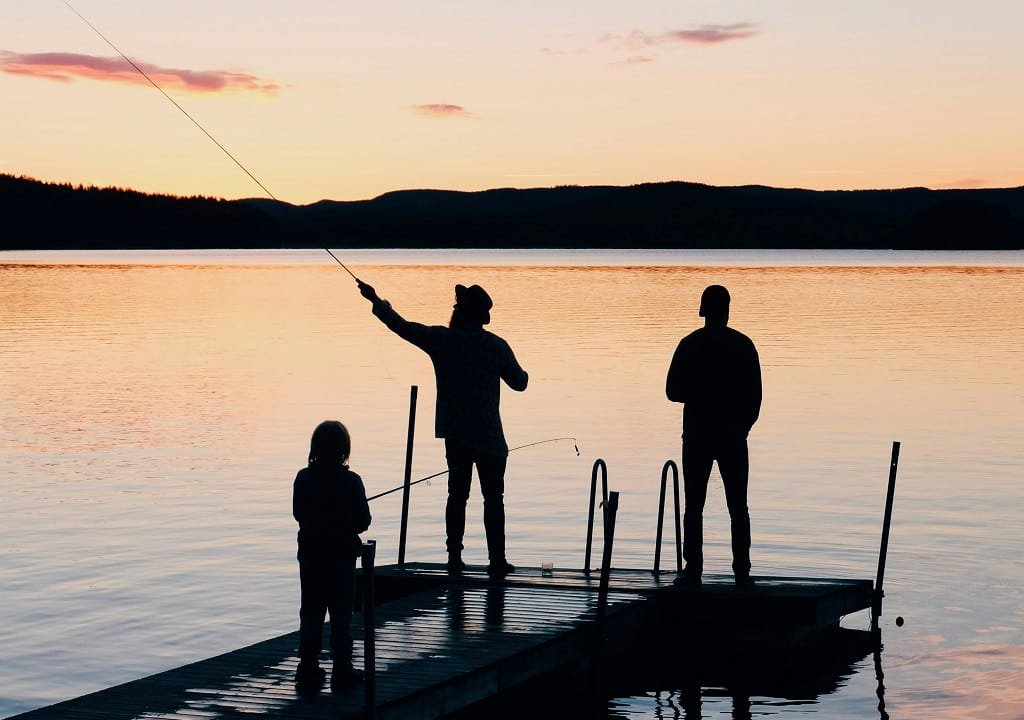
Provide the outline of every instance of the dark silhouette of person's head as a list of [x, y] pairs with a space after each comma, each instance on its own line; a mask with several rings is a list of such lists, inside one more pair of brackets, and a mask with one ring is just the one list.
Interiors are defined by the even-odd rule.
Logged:
[[459, 284], [455, 287], [456, 299], [449, 325], [453, 328], [478, 328], [490, 323], [490, 310], [493, 306], [492, 300], [483, 288], [478, 285], [466, 286]]
[[341, 422], [334, 420], [328, 420], [319, 424], [312, 434], [308, 459], [308, 463], [311, 467], [315, 466], [320, 467], [347, 466], [351, 449], [351, 440], [348, 430]]
[[728, 324], [730, 297], [728, 290], [722, 285], [710, 285], [702, 293], [699, 311], [699, 316], [705, 318], [705, 326], [724, 326]]

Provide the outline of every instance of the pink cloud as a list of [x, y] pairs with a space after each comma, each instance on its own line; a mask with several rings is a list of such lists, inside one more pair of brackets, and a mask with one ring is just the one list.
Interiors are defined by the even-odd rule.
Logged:
[[616, 65], [638, 65], [654, 63], [655, 59], [649, 56], [637, 55], [633, 55], [622, 60], [615, 62]]
[[753, 23], [735, 23], [728, 25], [705, 25], [695, 29], [672, 31], [658, 37], [664, 42], [674, 42], [704, 44], [715, 44], [734, 40], [750, 38], [756, 34]]
[[625, 34], [607, 34], [598, 39], [601, 43], [614, 45], [630, 50], [639, 50], [659, 46], [677, 44], [691, 44], [708, 45], [749, 38], [756, 34], [756, 27], [751, 23], [742, 22], [724, 25], [708, 24], [689, 29], [675, 30], [656, 34], [652, 34], [639, 30], [633, 30]]
[[424, 117], [441, 118], [468, 117], [472, 114], [462, 106], [454, 104], [442, 103], [432, 103], [430, 104], [421, 104], [412, 106], [413, 111]]
[[550, 47], [541, 47], [538, 52], [550, 58], [559, 58], [569, 56], [576, 56], [585, 55], [590, 52], [590, 48], [586, 47], [579, 47], [568, 50]]
[[[150, 84], [147, 80], [123, 58], [94, 56], [61, 52], [25, 54], [0, 51], [0, 70], [6, 73], [66, 82], [81, 78], [130, 84]], [[250, 74], [220, 70], [200, 71], [160, 67], [149, 63], [134, 61], [155, 83], [165, 89], [176, 89], [190, 92], [207, 93], [234, 91], [257, 92], [273, 94], [278, 91], [280, 85]]]
[[566, 50], [550, 46], [540, 48], [540, 53], [552, 58], [571, 54], [584, 54], [597, 47], [631, 53], [628, 57], [611, 63], [615, 65], [631, 65], [652, 63], [657, 59], [650, 54], [657, 48], [677, 46], [686, 44], [707, 46], [754, 37], [759, 32], [755, 23], [743, 22], [727, 24], [706, 24], [689, 28], [656, 33], [651, 33], [637, 29], [622, 33], [607, 33], [596, 38], [589, 46], [578, 47], [574, 50]]

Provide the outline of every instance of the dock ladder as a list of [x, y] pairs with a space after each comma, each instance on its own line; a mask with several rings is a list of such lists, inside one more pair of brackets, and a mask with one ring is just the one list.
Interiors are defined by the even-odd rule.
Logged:
[[659, 508], [655, 549], [654, 563], [652, 574], [657, 576], [661, 573], [660, 566], [667, 485], [670, 470], [672, 475], [674, 508], [677, 573], [681, 574], [683, 566], [680, 508], [679, 473], [676, 463], [672, 460], [668, 460], [663, 467], [661, 475]]

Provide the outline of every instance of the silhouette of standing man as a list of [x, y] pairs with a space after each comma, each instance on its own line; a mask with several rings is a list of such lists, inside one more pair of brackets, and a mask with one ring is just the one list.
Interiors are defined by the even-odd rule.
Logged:
[[683, 522], [684, 530], [683, 553], [686, 567], [675, 583], [683, 585], [700, 585], [703, 566], [703, 513], [712, 464], [717, 461], [725, 490], [731, 525], [733, 570], [737, 586], [750, 584], [750, 524], [747, 500], [749, 462], [747, 436], [758, 417], [762, 398], [761, 374], [758, 354], [752, 340], [728, 326], [730, 297], [726, 287], [711, 284], [702, 292], [699, 313], [706, 325], [684, 337], [675, 350], [666, 380], [666, 393], [669, 400], [683, 403], [682, 468], [685, 504]]
[[489, 560], [488, 573], [494, 577], [502, 577], [514, 571], [505, 554], [504, 476], [508, 452], [499, 412], [500, 380], [516, 391], [526, 390], [529, 375], [520, 367], [507, 341], [483, 328], [490, 321], [491, 297], [478, 285], [455, 285], [456, 301], [448, 326], [428, 326], [405, 320], [386, 301], [378, 297], [373, 287], [359, 281], [361, 295], [372, 302], [373, 312], [392, 332], [426, 352], [431, 357], [436, 379], [435, 437], [444, 438], [448, 470], [448, 495], [445, 514], [449, 573], [458, 575], [465, 568], [462, 557], [466, 510], [475, 463], [484, 501], [484, 521]]

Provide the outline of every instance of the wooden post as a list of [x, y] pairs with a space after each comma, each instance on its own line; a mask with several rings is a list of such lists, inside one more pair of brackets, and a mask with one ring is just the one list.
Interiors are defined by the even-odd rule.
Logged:
[[892, 514], [897, 469], [900, 446], [899, 442], [893, 441], [888, 484], [877, 572], [873, 597], [871, 631], [877, 634], [882, 602], [884, 596], [883, 585]]
[[415, 422], [418, 386], [411, 385], [410, 401], [404, 481], [398, 559], [398, 565], [404, 565], [407, 538], [409, 501], [411, 486], [411, 477]]
[[614, 491], [609, 494], [604, 513], [604, 545], [600, 578], [597, 617], [599, 621], [603, 620], [606, 610], [608, 592], [609, 588], [615, 525], [619, 495], [618, 491]]
[[376, 716], [375, 689], [375, 629], [374, 586], [374, 566], [376, 542], [372, 540], [363, 543], [361, 556], [363, 576], [363, 599], [364, 653], [364, 667], [365, 715], [368, 720], [375, 720]]

